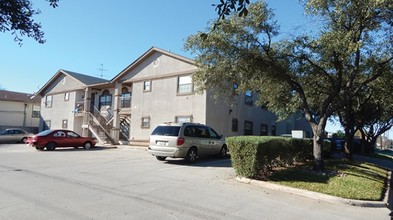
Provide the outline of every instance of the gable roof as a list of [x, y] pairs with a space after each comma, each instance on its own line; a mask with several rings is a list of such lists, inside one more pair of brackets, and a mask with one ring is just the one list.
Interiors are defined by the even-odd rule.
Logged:
[[17, 92], [10, 91], [4, 90], [0, 90], [0, 100], [4, 101], [8, 101], [25, 102], [39, 102], [40, 98], [41, 97], [36, 96], [33, 94]]
[[105, 79], [104, 79], [87, 75], [70, 71], [61, 69], [36, 93], [39, 94], [40, 94], [59, 77], [62, 75], [66, 75], [71, 77], [80, 82], [86, 86], [92, 85], [94, 84], [107, 83], [110, 81]]
[[151, 47], [150, 49], [143, 54], [132, 63], [123, 70], [110, 81], [111, 83], [115, 82], [134, 68], [153, 54], [157, 52], [161, 53], [165, 55], [179, 60], [190, 64], [195, 65], [195, 62], [192, 60], [183, 56], [155, 47]]
[[59, 70], [68, 75], [72, 77], [86, 85], [98, 84], [99, 83], [104, 83], [108, 82], [108, 80], [96, 77], [91, 76], [78, 73], [66, 70]]

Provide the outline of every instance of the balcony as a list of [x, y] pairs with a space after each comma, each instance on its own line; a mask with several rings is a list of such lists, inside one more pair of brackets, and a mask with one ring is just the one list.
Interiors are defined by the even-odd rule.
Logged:
[[75, 107], [73, 111], [76, 117], [77, 116], [83, 116], [84, 108], [84, 101], [77, 101], [79, 102], [75, 102]]

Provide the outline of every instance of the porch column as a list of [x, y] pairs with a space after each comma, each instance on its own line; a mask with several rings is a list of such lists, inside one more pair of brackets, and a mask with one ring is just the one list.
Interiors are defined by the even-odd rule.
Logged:
[[91, 88], [87, 87], [84, 90], [84, 100], [83, 117], [82, 132], [82, 136], [88, 136], [88, 117], [87, 113], [90, 108], [91, 102], [90, 93], [91, 95]]
[[114, 113], [113, 120], [113, 128], [111, 132], [111, 135], [115, 143], [117, 144], [119, 143], [120, 129], [120, 101], [122, 86], [122, 84], [118, 82], [116, 82], [114, 93], [113, 112]]

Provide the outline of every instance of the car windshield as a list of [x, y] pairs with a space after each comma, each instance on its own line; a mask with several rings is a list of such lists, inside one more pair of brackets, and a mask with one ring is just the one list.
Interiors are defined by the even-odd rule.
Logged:
[[156, 135], [169, 136], [178, 136], [180, 128], [180, 126], [159, 126], [155, 128], [155, 129], [152, 133], [152, 135]]
[[53, 131], [51, 130], [47, 130], [43, 131], [37, 134], [36, 136], [45, 136], [51, 133]]

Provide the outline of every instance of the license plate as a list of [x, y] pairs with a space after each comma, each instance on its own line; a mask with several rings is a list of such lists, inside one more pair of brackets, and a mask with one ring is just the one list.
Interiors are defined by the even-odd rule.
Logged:
[[167, 144], [167, 142], [165, 141], [156, 141], [156, 144], [162, 146], [168, 145]]

